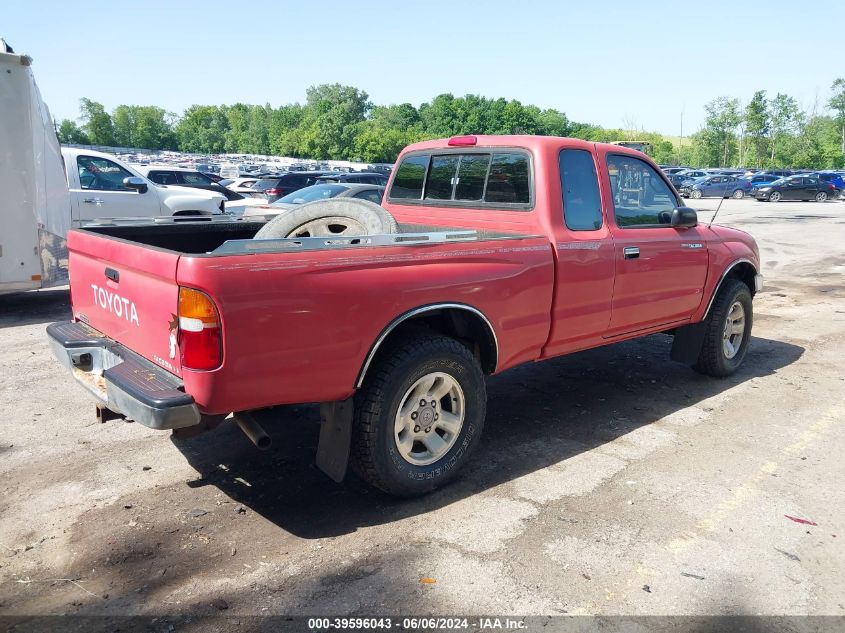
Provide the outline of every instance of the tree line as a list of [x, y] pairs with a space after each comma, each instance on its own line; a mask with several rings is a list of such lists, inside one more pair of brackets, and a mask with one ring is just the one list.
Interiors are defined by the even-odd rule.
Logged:
[[834, 80], [829, 99], [804, 111], [794, 97], [779, 93], [769, 99], [764, 91], [757, 91], [744, 106], [737, 98], [719, 97], [705, 105], [706, 119], [701, 129], [685, 140], [636, 129], [613, 129], [569, 120], [561, 110], [543, 109], [514, 100], [442, 94], [417, 107], [409, 103], [394, 105], [374, 105], [365, 91], [337, 84], [313, 86], [307, 90], [305, 104], [295, 103], [274, 108], [268, 105], [192, 105], [179, 116], [156, 106], [118, 105], [110, 114], [101, 103], [81, 98], [79, 121], [64, 119], [56, 126], [60, 142], [69, 143], [179, 151], [206, 154], [231, 153], [289, 156], [310, 159], [354, 160], [368, 162], [393, 162], [402, 147], [420, 140], [464, 134], [529, 134], [566, 136], [601, 142], [632, 140], [649, 142], [649, 152], [657, 162], [712, 167], [744, 166], [769, 167], [841, 168], [845, 166], [845, 78]]

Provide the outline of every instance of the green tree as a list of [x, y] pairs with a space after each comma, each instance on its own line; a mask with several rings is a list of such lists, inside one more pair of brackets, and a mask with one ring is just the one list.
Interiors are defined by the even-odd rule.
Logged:
[[102, 104], [83, 97], [80, 101], [80, 119], [82, 123], [82, 128], [92, 145], [115, 146], [114, 130], [112, 120]]
[[737, 148], [735, 131], [741, 120], [739, 100], [726, 97], [719, 97], [705, 105], [706, 117], [704, 127], [700, 131], [693, 135], [694, 154], [697, 158], [698, 165], [716, 165], [725, 167], [730, 164]]
[[74, 144], [89, 145], [90, 141], [84, 131], [74, 122], [68, 119], [63, 119], [59, 125], [57, 137], [60, 143], [67, 144]]
[[225, 151], [225, 142], [228, 129], [228, 122], [225, 106], [208, 106], [194, 105], [187, 109], [175, 128], [180, 150], [189, 152], [204, 153], [221, 153]]
[[224, 140], [224, 147], [226, 152], [231, 153], [249, 153], [248, 138], [249, 114], [250, 106], [240, 103], [227, 107], [225, 113], [227, 124]]
[[785, 94], [779, 93], [769, 103], [771, 134], [770, 158], [771, 164], [776, 166], [791, 165], [789, 147], [803, 120], [803, 114], [799, 108], [796, 99]]
[[246, 133], [247, 145], [251, 153], [266, 155], [270, 153], [269, 130], [269, 125], [272, 114], [272, 109], [268, 104], [264, 106], [250, 106]]
[[762, 165], [768, 154], [769, 132], [770, 132], [769, 113], [766, 100], [765, 91], [756, 91], [744, 110], [745, 128], [753, 158], [753, 164], [758, 167]]
[[326, 84], [311, 87], [307, 90], [306, 103], [300, 128], [291, 137], [297, 155], [320, 159], [350, 159], [354, 153], [354, 139], [358, 124], [363, 122], [372, 105], [366, 92], [353, 87], [336, 84]]
[[270, 115], [268, 126], [268, 140], [270, 152], [276, 155], [299, 156], [296, 152], [296, 135], [304, 115], [304, 108], [298, 104], [293, 104], [274, 109]]
[[841, 154], [845, 155], [845, 78], [837, 78], [833, 83], [831, 87], [832, 95], [828, 104], [831, 109], [835, 112], [835, 121], [838, 127], [841, 141], [840, 148]]
[[112, 113], [112, 118], [115, 142], [118, 146], [151, 149], [175, 149], [175, 140], [171, 120], [174, 116], [167, 113], [164, 109], [154, 106], [119, 105]]

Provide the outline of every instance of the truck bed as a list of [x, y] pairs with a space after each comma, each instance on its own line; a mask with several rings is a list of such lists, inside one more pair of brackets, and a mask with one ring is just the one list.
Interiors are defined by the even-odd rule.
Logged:
[[[217, 221], [135, 225], [109, 224], [70, 231], [68, 240], [74, 275], [72, 282], [74, 318], [181, 379], [203, 413], [218, 414], [289, 403], [341, 401], [353, 393], [367, 357], [382, 332], [407, 312], [436, 305], [467, 306], [485, 316], [500, 341], [493, 371], [537, 358], [548, 336], [555, 262], [548, 238], [487, 229], [467, 229], [415, 223], [400, 224], [400, 234], [379, 236], [251, 240], [263, 222]], [[218, 307], [223, 338], [222, 363], [216, 370], [198, 371], [182, 366], [176, 331], [180, 288], [192, 288], [208, 295]]]
[[[227, 242], [242, 240], [251, 240], [265, 222], [256, 222], [232, 221], [234, 222], [181, 222], [169, 224], [141, 224], [90, 226], [82, 230], [143, 245], [191, 256], [212, 256], [231, 255], [235, 249], [220, 249]], [[465, 238], [458, 241], [482, 241], [538, 237], [487, 229], [478, 229], [467, 227], [452, 227], [407, 223], [399, 223], [399, 234], [413, 234], [474, 232], [474, 236]], [[280, 245], [278, 249], [260, 249], [264, 252], [291, 250]], [[319, 237], [295, 240], [306, 243]], [[344, 245], [338, 240], [334, 240], [338, 249]], [[271, 240], [277, 244], [286, 240]], [[307, 247], [296, 250], [311, 250]]]

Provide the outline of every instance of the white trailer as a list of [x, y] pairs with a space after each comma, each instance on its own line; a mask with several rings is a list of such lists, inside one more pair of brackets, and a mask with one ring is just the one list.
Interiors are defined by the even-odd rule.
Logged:
[[71, 204], [62, 162], [61, 151], [50, 114], [42, 100], [31, 69], [31, 57], [15, 54], [0, 38], [0, 293], [34, 289], [67, 283], [67, 252], [65, 236], [71, 225]]

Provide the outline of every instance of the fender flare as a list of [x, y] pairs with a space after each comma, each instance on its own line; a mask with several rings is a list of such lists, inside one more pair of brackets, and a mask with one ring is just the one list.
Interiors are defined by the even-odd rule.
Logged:
[[[711, 295], [705, 311], [702, 317], [702, 321], [706, 320], [721, 286], [731, 271], [737, 266], [744, 263], [751, 265], [755, 272], [755, 274], [759, 274], [759, 271], [754, 262], [746, 258], [741, 258], [734, 261], [724, 269]], [[752, 294], [756, 292], [756, 288], [751, 288]]]
[[355, 384], [356, 389], [360, 388], [367, 372], [376, 354], [383, 343], [394, 330], [404, 322], [427, 312], [445, 309], [454, 309], [466, 311], [481, 319], [491, 335], [495, 351], [494, 373], [498, 365], [499, 353], [499, 347], [497, 335], [490, 321], [482, 311], [470, 305], [461, 303], [437, 303], [418, 307], [407, 311], [395, 318], [383, 329], [370, 349], [358, 375]]

